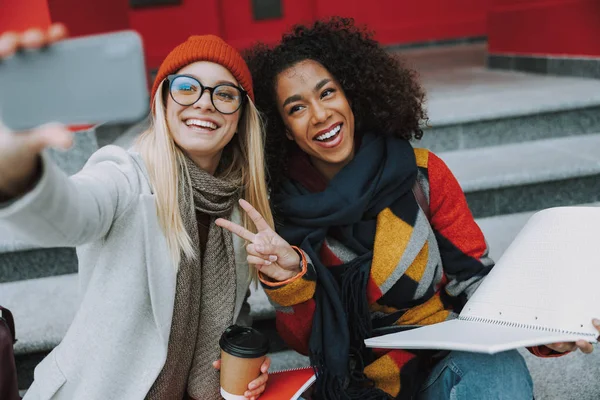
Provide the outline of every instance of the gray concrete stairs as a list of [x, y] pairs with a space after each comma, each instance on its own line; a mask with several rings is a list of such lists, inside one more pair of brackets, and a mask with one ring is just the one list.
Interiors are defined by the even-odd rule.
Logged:
[[[485, 47], [479, 44], [437, 49], [413, 50], [402, 53], [408, 63], [417, 69], [428, 94], [429, 126], [422, 141], [413, 145], [432, 149], [449, 165], [465, 192], [470, 206], [489, 243], [492, 257], [497, 259], [534, 211], [557, 205], [600, 204], [600, 80], [550, 77], [510, 72], [489, 71], [484, 68]], [[19, 341], [15, 347], [21, 388], [26, 389], [31, 382], [33, 367], [62, 339], [78, 307], [77, 278], [77, 259], [73, 249], [36, 249], [14, 241], [0, 223], [0, 303], [14, 311]], [[600, 399], [600, 347], [593, 355], [571, 354], [559, 359], [540, 359], [524, 354], [535, 381], [536, 399]], [[78, 136], [77, 146], [69, 152], [52, 154], [63, 168], [71, 173], [78, 170], [93, 151], [104, 144], [115, 143], [127, 148], [141, 129], [140, 125], [131, 127], [108, 126]], [[273, 340], [272, 370], [308, 365], [308, 359], [286, 348], [274, 331], [274, 311], [261, 289], [253, 291], [250, 301], [255, 326], [269, 335]]]
[[408, 66], [412, 67], [418, 72], [427, 96], [429, 125], [421, 145], [436, 151], [440, 151], [481, 147], [555, 137], [560, 137], [600, 132], [600, 80], [572, 78], [560, 78], [551, 76], [489, 70], [485, 68], [486, 44], [475, 44], [434, 49], [421, 49], [406, 51], [399, 54]]

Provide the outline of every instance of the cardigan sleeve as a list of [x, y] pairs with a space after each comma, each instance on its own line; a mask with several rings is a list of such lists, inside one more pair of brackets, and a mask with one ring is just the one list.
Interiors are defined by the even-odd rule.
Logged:
[[15, 239], [28, 244], [43, 247], [75, 246], [96, 240], [106, 235], [115, 219], [127, 208], [140, 192], [140, 176], [132, 156], [124, 149], [114, 146], [107, 146], [94, 153], [81, 171], [70, 178], [51, 161], [47, 155], [42, 154], [42, 175], [35, 187], [28, 193], [15, 201], [3, 205], [0, 209], [0, 223], [14, 234]]
[[430, 195], [430, 223], [436, 235], [443, 265], [444, 275], [446, 280], [445, 293], [450, 296], [455, 306], [455, 310], [459, 311], [495, 264], [489, 256], [488, 246], [481, 230], [475, 221], [469, 208], [464, 194], [457, 180], [443, 161], [433, 153], [429, 151], [428, 160], [428, 175]]

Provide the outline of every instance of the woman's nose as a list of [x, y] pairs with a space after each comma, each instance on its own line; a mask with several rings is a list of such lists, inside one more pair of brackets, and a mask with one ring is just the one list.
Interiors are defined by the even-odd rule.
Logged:
[[318, 104], [312, 107], [312, 115], [313, 123], [317, 124], [325, 122], [329, 117], [331, 113], [330, 112], [328, 108], [322, 105]]
[[200, 108], [204, 109], [208, 108], [214, 110], [214, 107], [212, 103], [211, 96], [211, 92], [207, 89], [203, 89], [205, 90], [201, 93], [199, 98], [193, 105], [194, 108]]

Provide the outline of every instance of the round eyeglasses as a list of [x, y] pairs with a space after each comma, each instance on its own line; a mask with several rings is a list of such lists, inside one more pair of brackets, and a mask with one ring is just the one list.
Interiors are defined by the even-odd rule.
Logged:
[[203, 85], [194, 77], [187, 75], [169, 75], [166, 79], [168, 83], [170, 96], [177, 104], [184, 106], [189, 106], [197, 102], [202, 96], [207, 89], [210, 95], [211, 101], [216, 110], [223, 114], [234, 114], [243, 104], [247, 94], [242, 88], [229, 83], [225, 83], [212, 87], [208, 87]]

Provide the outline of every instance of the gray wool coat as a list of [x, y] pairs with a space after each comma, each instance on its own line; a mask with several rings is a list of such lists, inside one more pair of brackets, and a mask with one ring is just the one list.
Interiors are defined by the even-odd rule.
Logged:
[[[144, 164], [139, 154], [114, 146], [108, 146], [97, 151], [79, 173], [69, 178], [44, 155], [43, 160], [43, 175], [35, 188], [20, 199], [0, 209], [0, 223], [9, 227], [20, 240], [45, 247], [76, 246], [79, 260], [80, 305], [75, 317], [63, 340], [35, 369], [34, 382], [25, 396], [25, 400], [110, 399], [143, 400], [165, 363], [175, 297], [176, 273], [157, 216], [155, 201]], [[243, 241], [234, 235], [234, 245], [237, 267], [237, 279], [234, 319], [241, 323], [248, 322], [248, 307], [245, 300], [249, 285], [249, 273]], [[231, 219], [239, 221], [240, 215], [237, 207]]]

